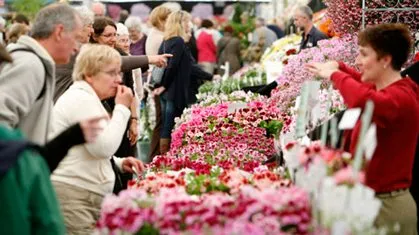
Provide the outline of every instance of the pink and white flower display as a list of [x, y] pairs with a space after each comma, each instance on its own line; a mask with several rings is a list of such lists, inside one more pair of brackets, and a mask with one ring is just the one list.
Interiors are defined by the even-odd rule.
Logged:
[[[311, 142], [307, 137], [296, 140], [293, 134], [297, 124], [296, 100], [305, 81], [321, 80], [320, 88], [314, 107], [318, 108], [308, 116], [316, 116], [312, 126], [329, 119], [335, 113], [346, 109], [343, 100], [338, 91], [332, 89], [330, 80], [319, 79], [304, 69], [305, 64], [312, 62], [342, 61], [351, 66], [355, 66], [355, 59], [358, 54], [357, 39], [354, 35], [319, 41], [317, 47], [306, 49], [296, 54], [300, 37], [295, 35], [277, 41], [263, 57], [263, 64], [282, 63], [279, 70], [280, 76], [276, 79], [278, 86], [269, 98], [239, 90], [246, 86], [265, 84], [276, 73], [264, 73], [259, 63], [244, 67], [230, 78], [204, 84], [197, 96], [199, 103], [185, 110], [182, 116], [176, 119], [171, 138], [171, 147], [168, 153], [154, 157], [144, 176], [130, 182], [128, 190], [123, 191], [118, 195], [105, 196], [96, 233], [101, 234], [163, 234], [190, 234], [251, 235], [314, 234], [333, 234], [334, 228], [343, 223], [346, 232], [337, 234], [359, 234], [373, 231], [373, 223], [381, 204], [375, 197], [372, 190], [362, 185], [365, 177], [363, 171], [354, 172], [352, 155], [337, 149], [328, 148], [319, 142]], [[328, 12], [335, 24], [344, 20], [338, 13], [353, 9], [359, 11], [358, 6], [350, 1], [339, 1], [324, 0], [336, 12]], [[336, 27], [338, 32], [351, 32], [355, 30], [354, 25], [347, 24]], [[283, 153], [284, 166], [278, 167], [279, 152]], [[341, 195], [348, 204], [342, 205]], [[305, 125], [303, 121], [299, 121], [298, 127]], [[343, 5], [348, 9], [337, 9]]]
[[311, 210], [308, 193], [296, 187], [259, 190], [253, 187], [243, 186], [236, 195], [217, 192], [200, 196], [190, 195], [182, 187], [168, 188], [163, 188], [156, 194], [152, 196], [142, 189], [131, 189], [124, 191], [118, 196], [108, 196], [104, 199], [100, 219], [97, 226], [98, 232], [102, 234], [118, 234], [122, 233], [139, 234], [180, 234], [184, 233], [201, 234], [245, 234], [308, 234], [311, 222]]
[[[304, 69], [305, 64], [312, 62], [325, 62], [329, 60], [343, 61], [349, 65], [354, 66], [356, 57], [358, 53], [356, 37], [349, 36], [342, 38], [335, 38], [328, 40], [323, 40], [318, 42], [318, 47], [315, 47], [302, 50], [299, 54], [289, 59], [288, 64], [284, 69], [281, 75], [277, 80], [278, 88], [272, 92], [272, 96], [269, 101], [273, 104], [277, 104], [282, 113], [287, 113], [290, 108], [294, 106], [295, 100], [301, 90], [302, 84], [306, 81], [315, 80], [319, 79]], [[325, 88], [329, 87], [331, 83], [327, 80], [322, 80], [322, 87]]]

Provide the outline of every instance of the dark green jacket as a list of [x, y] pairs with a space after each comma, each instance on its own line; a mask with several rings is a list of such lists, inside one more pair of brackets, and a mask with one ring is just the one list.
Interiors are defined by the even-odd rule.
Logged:
[[[10, 235], [24, 235], [29, 234], [50, 235], [58, 235], [65, 234], [65, 229], [63, 217], [60, 210], [56, 195], [50, 180], [50, 171], [43, 157], [33, 150], [27, 149], [17, 155], [17, 160], [11, 166], [0, 178], [0, 233]], [[23, 138], [20, 132], [0, 126], [0, 140], [5, 141], [22, 140]]]

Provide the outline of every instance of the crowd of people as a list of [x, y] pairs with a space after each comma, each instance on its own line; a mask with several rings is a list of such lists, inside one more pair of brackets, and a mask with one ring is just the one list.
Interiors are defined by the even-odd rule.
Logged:
[[[144, 33], [142, 19], [128, 15], [123, 23], [114, 21], [104, 15], [104, 8], [99, 4], [94, 4], [90, 9], [84, 6], [74, 8], [64, 4], [53, 4], [42, 9], [31, 23], [24, 15], [16, 15], [8, 28], [1, 46], [2, 55], [0, 81], [0, 120], [6, 140], [15, 138], [22, 143], [18, 149], [11, 145], [2, 145], [12, 157], [2, 159], [2, 176], [9, 176], [11, 171], [50, 179], [42, 179], [44, 190], [35, 191], [34, 187], [39, 181], [26, 180], [24, 188], [12, 187], [3, 199], [10, 200], [9, 196], [29, 191], [43, 199], [55, 189], [60, 207], [56, 208], [57, 200], [42, 201], [44, 208], [38, 209], [58, 217], [51, 222], [46, 218], [37, 222], [42, 234], [60, 234], [66, 231], [71, 234], [90, 234], [98, 217], [101, 203], [106, 194], [119, 192], [127, 187], [127, 181], [132, 178], [132, 174], [140, 174], [144, 169], [143, 163], [135, 157], [137, 153], [139, 104], [145, 96], [154, 96], [157, 113], [157, 124], [154, 131], [153, 145], [155, 150], [150, 157], [170, 151], [170, 135], [174, 125], [174, 119], [180, 116], [185, 108], [195, 102], [198, 88], [203, 81], [221, 78], [216, 74], [217, 54], [217, 44], [221, 37], [209, 20], [204, 21], [203, 28], [193, 33], [192, 16], [184, 11], [175, 11], [163, 6], [156, 7], [148, 17], [152, 27]], [[23, 151], [28, 157], [37, 153], [28, 153], [24, 149], [35, 149], [44, 159], [30, 166], [20, 165], [21, 158], [16, 157]], [[26, 226], [8, 226], [8, 234], [24, 234], [32, 228], [29, 222]], [[20, 182], [20, 178], [10, 177], [2, 180], [4, 187]], [[232, 64], [234, 69], [239, 69], [239, 48]], [[152, 91], [146, 93], [143, 86], [152, 86]], [[22, 209], [19, 220], [23, 219], [26, 210]], [[197, 48], [199, 57], [190, 51]], [[21, 203], [39, 203], [34, 200]], [[60, 216], [60, 209], [64, 216], [63, 221]], [[55, 227], [46, 232], [48, 226]]]
[[[142, 19], [124, 14], [117, 23], [105, 15], [104, 7], [97, 3], [90, 9], [84, 6], [74, 8], [65, 4], [52, 4], [42, 9], [31, 23], [25, 16], [17, 15], [5, 34], [4, 45], [0, 45], [0, 184], [2, 207], [0, 211], [0, 223], [4, 234], [91, 234], [99, 217], [101, 204], [105, 195], [122, 191], [133, 174], [140, 175], [145, 166], [136, 157], [139, 106], [146, 96], [153, 96], [156, 112], [156, 125], [153, 131], [150, 158], [170, 151], [170, 140], [175, 121], [187, 107], [195, 103], [198, 88], [203, 82], [218, 79], [225, 72], [221, 67], [228, 61], [230, 75], [240, 69], [242, 63], [240, 42], [231, 26], [226, 24], [220, 32], [213, 21], [204, 18], [197, 29], [193, 24], [194, 20], [188, 12], [160, 6], [153, 9], [149, 16], [150, 28], [145, 31]], [[364, 30], [359, 36], [360, 54], [356, 60], [361, 73], [335, 60], [324, 64], [308, 64], [306, 69], [325, 79], [330, 79], [342, 95], [349, 108], [364, 107], [367, 100], [375, 101], [373, 119], [377, 126], [378, 147], [367, 172], [367, 185], [373, 188], [384, 204], [376, 223], [381, 226], [396, 220], [401, 223], [402, 234], [416, 234], [417, 212], [415, 202], [408, 190], [412, 181], [412, 171], [419, 127], [418, 86], [406, 74], [400, 73], [403, 64], [407, 61], [412, 42], [407, 27], [396, 24], [384, 24]], [[328, 38], [313, 25], [313, 13], [308, 6], [297, 8], [294, 18], [295, 24], [302, 32], [301, 50], [316, 46], [319, 40]], [[261, 53], [279, 38], [284, 36], [284, 30], [276, 25], [267, 25], [262, 17], [255, 20], [255, 27], [250, 46], [256, 54]], [[359, 122], [352, 133], [348, 133], [348, 151], [353, 151], [359, 131]], [[261, 94], [275, 87], [276, 82], [262, 88]]]

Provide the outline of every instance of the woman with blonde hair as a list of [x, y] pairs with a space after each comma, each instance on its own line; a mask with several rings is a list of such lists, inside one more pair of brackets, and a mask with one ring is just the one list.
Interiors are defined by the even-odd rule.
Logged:
[[[105, 195], [112, 193], [115, 179], [111, 163], [109, 159], [113, 158], [119, 170], [132, 173], [136, 171], [141, 172], [144, 168], [141, 162], [133, 157], [117, 158], [113, 156], [120, 144], [124, 134], [126, 125], [131, 115], [129, 108], [132, 102], [133, 96], [132, 90], [122, 84], [121, 69], [121, 56], [114, 48], [102, 45], [84, 45], [81, 50], [76, 60], [75, 67], [73, 73], [74, 84], [57, 100], [53, 110], [54, 118], [52, 136], [53, 136], [75, 123], [88, 118], [106, 116], [107, 120], [103, 122], [103, 132], [91, 143], [72, 147], [64, 159], [53, 173], [51, 178], [57, 193], [65, 220], [66, 227], [69, 234], [89, 234], [93, 232], [95, 223], [99, 216], [101, 204]], [[103, 106], [101, 101], [115, 96], [115, 108], [110, 116]]]
[[158, 53], [158, 50], [160, 46], [163, 41], [165, 26], [166, 21], [168, 17], [171, 13], [170, 9], [163, 6], [158, 6], [151, 11], [149, 19], [150, 23], [151, 23], [152, 27], [148, 35], [148, 37], [146, 41], [146, 54], [149, 55], [154, 55]]
[[159, 50], [159, 54], [165, 53], [169, 53], [174, 56], [168, 60], [168, 64], [161, 81], [157, 86], [153, 93], [160, 96], [161, 108], [162, 113], [161, 117], [163, 126], [160, 135], [160, 153], [163, 154], [169, 150], [170, 146], [170, 142], [171, 132], [174, 126], [174, 121], [175, 117], [179, 117], [187, 106], [189, 97], [190, 75], [191, 75], [192, 65], [191, 55], [189, 49], [185, 44], [190, 38], [190, 31], [189, 24], [191, 20], [191, 16], [186, 11], [178, 11], [170, 14], [165, 25], [164, 40]]
[[[158, 54], [159, 48], [163, 41], [164, 33], [164, 29], [166, 21], [171, 12], [172, 11], [168, 8], [161, 5], [152, 10], [150, 14], [149, 20], [152, 26], [147, 38], [146, 43], [146, 55], [151, 55]], [[156, 114], [156, 122], [153, 131], [152, 139], [150, 149], [150, 160], [155, 156], [160, 154], [160, 134], [162, 126], [161, 117], [161, 111], [160, 98], [157, 94], [153, 97]], [[150, 66], [150, 72], [146, 83], [150, 83], [152, 79], [151, 76], [151, 72], [154, 67]]]

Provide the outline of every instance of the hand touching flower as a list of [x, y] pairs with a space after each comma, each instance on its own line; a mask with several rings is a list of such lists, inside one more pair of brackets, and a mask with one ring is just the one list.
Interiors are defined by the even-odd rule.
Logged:
[[339, 66], [337, 62], [335, 61], [328, 61], [330, 62], [322, 63], [310, 63], [305, 65], [306, 69], [317, 76], [318, 76], [325, 79], [330, 79], [331, 75], [335, 72], [339, 70]]
[[[122, 168], [124, 172], [134, 173], [139, 172], [138, 173], [145, 171], [145, 168], [143, 163], [139, 160], [133, 157], [126, 157], [125, 159], [124, 157], [122, 164]], [[133, 167], [136, 171], [137, 172], [134, 172]]]

